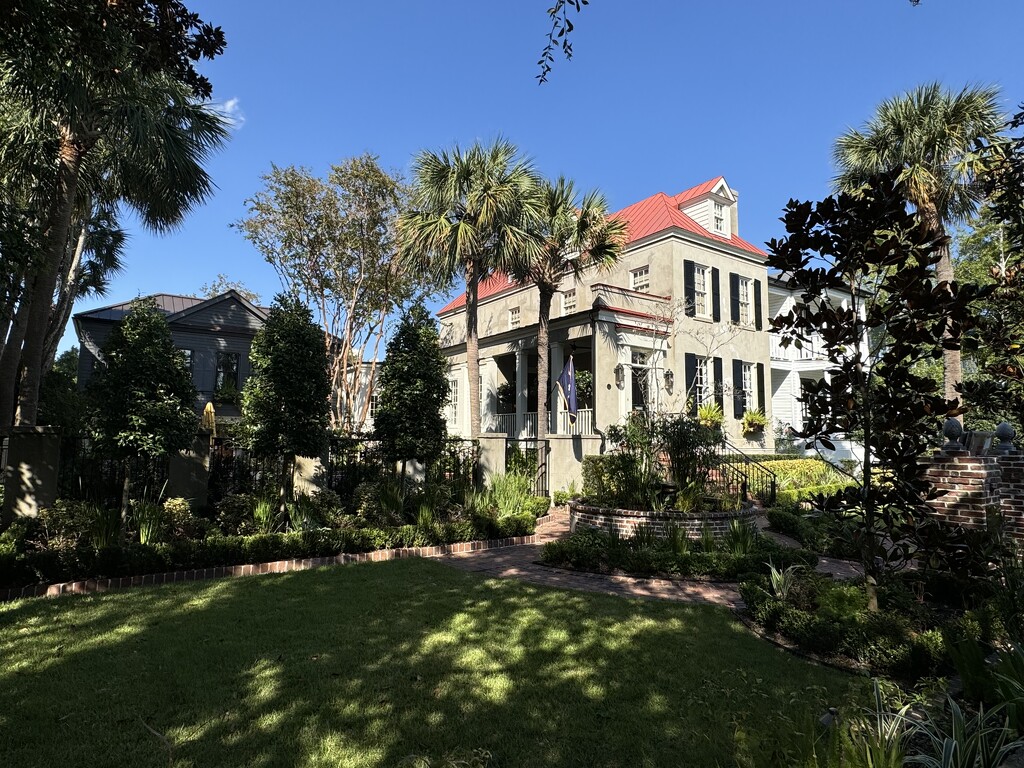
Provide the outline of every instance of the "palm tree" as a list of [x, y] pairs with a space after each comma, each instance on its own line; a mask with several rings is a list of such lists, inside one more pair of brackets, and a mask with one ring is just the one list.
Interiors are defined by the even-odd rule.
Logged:
[[577, 280], [589, 269], [609, 270], [617, 261], [627, 240], [627, 223], [619, 219], [609, 219], [605, 199], [598, 191], [591, 191], [579, 199], [572, 181], [560, 176], [556, 182], [541, 181], [540, 200], [541, 204], [535, 234], [542, 246], [535, 251], [534, 258], [521, 260], [513, 266], [513, 275], [520, 283], [535, 283], [539, 292], [539, 313], [537, 343], [538, 360], [537, 375], [538, 408], [537, 437], [540, 441], [546, 437], [550, 395], [548, 346], [550, 313], [553, 298], [564, 278], [570, 276]]
[[487, 147], [476, 143], [465, 152], [458, 147], [437, 153], [424, 150], [415, 160], [410, 210], [400, 214], [398, 226], [403, 257], [411, 267], [447, 285], [462, 277], [466, 286], [466, 347], [472, 437], [480, 433], [480, 418], [477, 301], [479, 283], [495, 271], [513, 272], [516, 260], [531, 258], [539, 246], [531, 225], [538, 208], [538, 180], [530, 164], [520, 156], [516, 147], [502, 138]]
[[[975, 181], [981, 168], [981, 159], [975, 151], [981, 143], [993, 140], [1003, 128], [1004, 120], [997, 105], [998, 89], [993, 87], [966, 87], [958, 93], [947, 92], [937, 83], [930, 83], [883, 102], [862, 130], [851, 130], [837, 139], [832, 156], [840, 172], [834, 183], [839, 191], [854, 192], [871, 176], [892, 171], [899, 171], [898, 179], [909, 202], [913, 204], [936, 238], [946, 238], [948, 226], [963, 223], [976, 209], [983, 193]], [[952, 400], [959, 398], [955, 387], [962, 381], [960, 349], [948, 349], [943, 352], [945, 398]], [[948, 244], [942, 244], [935, 277], [941, 282], [953, 282], [954, 276]]]
[[[72, 223], [82, 215], [84, 197], [99, 190], [135, 210], [146, 227], [162, 233], [178, 226], [187, 214], [210, 195], [214, 186], [203, 166], [209, 156], [229, 135], [225, 119], [209, 105], [198, 101], [189, 86], [172, 77], [160, 74], [134, 76], [130, 67], [113, 78], [68, 77], [64, 85], [67, 98], [59, 103], [34, 104], [26, 112], [33, 121], [46, 111], [53, 131], [40, 139], [52, 148], [52, 174], [42, 180], [39, 210], [46, 211], [43, 240], [30, 289], [21, 294], [27, 318], [23, 345], [6, 359], [0, 375], [0, 420], [8, 424], [14, 407], [9, 397], [18, 383], [18, 424], [33, 425], [37, 417], [39, 387], [46, 356], [46, 340], [55, 292], [68, 249]], [[0, 178], [7, 180], [24, 165], [24, 153], [11, 140], [0, 140]], [[16, 101], [23, 95], [11, 90], [0, 94], [5, 101]]]

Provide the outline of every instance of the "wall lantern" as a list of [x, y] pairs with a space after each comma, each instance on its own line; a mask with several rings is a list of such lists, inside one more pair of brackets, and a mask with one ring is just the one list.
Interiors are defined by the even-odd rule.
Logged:
[[672, 391], [674, 383], [674, 372], [670, 369], [666, 369], [664, 372], [664, 382], [666, 390], [670, 392]]
[[615, 366], [614, 370], [616, 385], [621, 388], [624, 384], [625, 376], [625, 370], [623, 365], [620, 363]]

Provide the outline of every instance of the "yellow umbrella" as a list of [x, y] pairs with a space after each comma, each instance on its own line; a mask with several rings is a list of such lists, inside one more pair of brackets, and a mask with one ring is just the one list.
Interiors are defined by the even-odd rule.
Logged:
[[208, 402], [205, 407], [202, 415], [202, 419], [201, 423], [203, 428], [209, 430], [212, 438], [216, 438], [216, 418], [214, 406], [212, 402]]

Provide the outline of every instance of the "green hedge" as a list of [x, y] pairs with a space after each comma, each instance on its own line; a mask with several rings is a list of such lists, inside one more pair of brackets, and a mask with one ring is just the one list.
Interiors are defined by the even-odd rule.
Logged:
[[848, 482], [837, 482], [828, 484], [781, 490], [777, 491], [776, 503], [780, 505], [789, 505], [796, 504], [806, 499], [810, 496], [820, 494], [829, 495], [848, 487], [852, 484]]
[[40, 583], [53, 583], [91, 578], [107, 578], [294, 559], [331, 556], [341, 553], [356, 553], [395, 548], [432, 545], [529, 535], [535, 531], [535, 516], [529, 512], [497, 519], [484, 518], [440, 524], [427, 529], [408, 525], [393, 528], [319, 529], [298, 533], [239, 536], [217, 536], [202, 540], [150, 545], [133, 544], [96, 550], [85, 546], [63, 549], [20, 551], [13, 547], [0, 547], [0, 588], [17, 587]]
[[807, 551], [784, 547], [765, 537], [757, 537], [751, 551], [745, 554], [734, 554], [723, 547], [712, 551], [701, 551], [699, 542], [691, 542], [688, 551], [677, 552], [668, 541], [658, 540], [653, 546], [638, 543], [631, 539], [619, 539], [599, 530], [584, 528], [564, 539], [546, 544], [542, 551], [541, 560], [549, 565], [587, 571], [602, 572], [617, 570], [641, 576], [662, 575], [686, 577], [703, 576], [725, 580], [735, 580], [746, 574], [767, 573], [769, 561], [780, 567], [799, 565], [812, 568], [817, 564], [817, 556]]

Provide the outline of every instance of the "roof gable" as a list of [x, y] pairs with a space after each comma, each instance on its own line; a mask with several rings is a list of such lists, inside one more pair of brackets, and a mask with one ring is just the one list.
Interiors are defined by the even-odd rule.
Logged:
[[226, 301], [234, 300], [261, 322], [265, 321], [267, 317], [267, 310], [256, 306], [235, 290], [231, 289], [225, 292], [198, 302], [173, 314], [168, 317], [168, 322], [175, 322], [183, 320], [189, 317]]

